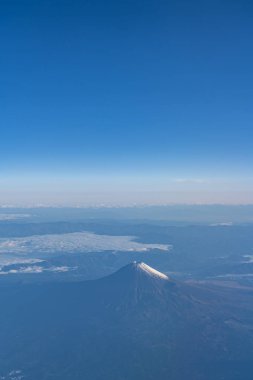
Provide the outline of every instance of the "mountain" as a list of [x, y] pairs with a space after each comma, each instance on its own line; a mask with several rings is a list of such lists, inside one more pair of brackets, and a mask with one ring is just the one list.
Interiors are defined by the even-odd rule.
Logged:
[[141, 262], [135, 262], [125, 266], [113, 274], [98, 280], [72, 283], [58, 283], [35, 285], [5, 285], [0, 288], [1, 313], [0, 318], [0, 379], [55, 380], [144, 380], [155, 379], [184, 380], [251, 380], [253, 371], [253, 291], [249, 288], [231, 287], [179, 282]]

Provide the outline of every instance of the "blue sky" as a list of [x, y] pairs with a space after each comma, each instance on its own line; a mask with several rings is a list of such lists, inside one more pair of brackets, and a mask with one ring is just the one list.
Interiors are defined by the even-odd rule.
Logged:
[[[0, 202], [25, 202], [29, 199], [53, 204], [60, 197], [62, 203], [73, 201], [82, 202], [85, 192], [97, 193], [93, 201], [114, 201], [116, 191], [119, 204], [124, 198], [139, 203], [144, 198], [147, 203], [158, 202], [224, 202], [227, 198], [233, 203], [251, 202], [253, 155], [253, 70], [253, 4], [249, 1], [193, 1], [127, 1], [101, 0], [87, 1], [7, 0], [0, 3], [0, 34], [1, 38], [0, 79], [1, 134], [0, 145]], [[152, 196], [142, 198], [145, 191], [152, 192]], [[184, 195], [177, 198], [177, 191], [183, 191]], [[232, 190], [233, 196], [226, 196]]]

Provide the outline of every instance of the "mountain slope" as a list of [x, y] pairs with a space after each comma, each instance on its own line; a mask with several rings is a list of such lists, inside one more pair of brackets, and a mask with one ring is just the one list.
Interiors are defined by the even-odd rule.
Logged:
[[253, 372], [252, 358], [253, 354], [253, 292], [247, 289], [230, 289], [218, 287], [205, 287], [194, 284], [184, 284], [173, 280], [143, 263], [135, 262], [124, 267], [115, 273], [99, 280], [79, 283], [47, 284], [39, 286], [6, 286], [0, 289], [1, 314], [0, 319], [0, 376], [6, 377], [12, 370], [21, 370], [25, 380], [39, 380], [80, 380], [84, 379], [95, 380], [105, 379], [114, 380], [168, 379], [173, 380], [220, 380], [250, 379]]

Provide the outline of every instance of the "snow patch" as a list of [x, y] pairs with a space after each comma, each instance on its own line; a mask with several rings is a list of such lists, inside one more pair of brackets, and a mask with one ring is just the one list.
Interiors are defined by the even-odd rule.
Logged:
[[152, 277], [158, 278], [166, 280], [170, 279], [169, 278], [168, 276], [160, 272], [146, 264], [142, 262], [137, 264], [137, 268], [143, 271], [147, 274]]

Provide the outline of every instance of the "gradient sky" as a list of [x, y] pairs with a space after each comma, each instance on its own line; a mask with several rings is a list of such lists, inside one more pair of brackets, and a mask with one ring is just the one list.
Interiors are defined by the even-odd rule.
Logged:
[[0, 205], [6, 203], [78, 204], [87, 203], [181, 203], [253, 203], [253, 2], [243, 0], [182, 0], [172, 1], [152, 0], [116, 0], [69, 1], [59, 0], [1, 0], [0, 5], [0, 37], [1, 41], [0, 76], [1, 137], [0, 142]]

